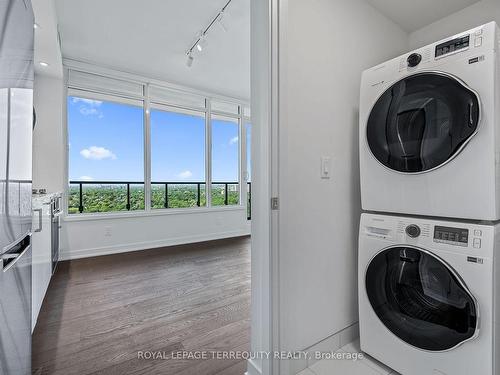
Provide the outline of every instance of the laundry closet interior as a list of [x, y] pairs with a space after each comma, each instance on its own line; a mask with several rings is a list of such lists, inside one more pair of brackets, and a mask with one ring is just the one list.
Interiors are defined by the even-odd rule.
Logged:
[[369, 358], [357, 363], [310, 358], [291, 360], [281, 366], [283, 373], [332, 374], [500, 374], [500, 334], [499, 285], [500, 156], [500, 5], [499, 1], [415, 2], [367, 0], [350, 2], [333, 1], [287, 2], [282, 24], [279, 106], [279, 285], [280, 343], [284, 350], [362, 352]]

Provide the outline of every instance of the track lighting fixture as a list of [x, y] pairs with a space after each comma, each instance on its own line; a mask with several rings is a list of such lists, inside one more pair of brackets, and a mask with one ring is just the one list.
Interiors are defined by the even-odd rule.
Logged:
[[197, 50], [200, 52], [206, 47], [207, 43], [206, 37], [205, 34], [202, 34], [198, 39], [198, 41], [196, 45]]
[[186, 66], [191, 67], [194, 60], [193, 52], [202, 52], [205, 48], [207, 44], [207, 35], [210, 30], [215, 23], [217, 23], [225, 33], [228, 29], [224, 22], [225, 12], [226, 8], [228, 7], [232, 0], [228, 0], [226, 4], [212, 20], [207, 27], [199, 32], [198, 33], [195, 39], [195, 42], [191, 46], [186, 52], [187, 57]]

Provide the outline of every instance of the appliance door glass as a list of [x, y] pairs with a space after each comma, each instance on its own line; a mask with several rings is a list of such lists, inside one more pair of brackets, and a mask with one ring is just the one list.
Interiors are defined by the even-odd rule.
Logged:
[[30, 235], [2, 254], [0, 268], [0, 374], [6, 374], [26, 375], [31, 374], [31, 255]]
[[476, 132], [480, 115], [480, 102], [477, 94], [453, 77], [442, 73], [419, 73], [405, 78], [392, 85], [376, 102], [370, 114], [367, 125], [367, 143], [374, 157], [385, 166], [395, 171], [406, 173], [419, 173], [434, 169], [446, 163], [457, 155]]
[[396, 336], [412, 346], [429, 351], [442, 351], [450, 349], [474, 337], [477, 326], [478, 309], [475, 300], [457, 274], [440, 259], [422, 250], [410, 247], [393, 247], [380, 252], [369, 264], [366, 274], [366, 292], [371, 305], [381, 322]]

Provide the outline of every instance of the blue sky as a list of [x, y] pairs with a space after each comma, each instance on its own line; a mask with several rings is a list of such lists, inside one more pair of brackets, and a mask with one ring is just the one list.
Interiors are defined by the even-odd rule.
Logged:
[[[69, 180], [108, 181], [143, 181], [143, 146], [143, 108], [139, 107], [74, 97], [68, 97], [69, 151]], [[205, 181], [205, 135], [204, 118], [200, 116], [151, 110], [151, 131], [152, 181]], [[238, 123], [223, 119], [213, 119], [212, 124], [212, 181], [238, 181]]]

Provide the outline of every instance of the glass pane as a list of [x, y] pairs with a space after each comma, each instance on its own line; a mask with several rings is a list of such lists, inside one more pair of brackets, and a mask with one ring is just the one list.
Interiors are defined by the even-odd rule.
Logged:
[[137, 105], [117, 103], [110, 101], [95, 100], [73, 96], [69, 96], [67, 101], [69, 144], [69, 174], [70, 180], [69, 213], [103, 212], [144, 209], [144, 172], [143, 107], [141, 101], [136, 101]]
[[450, 349], [474, 336], [477, 324], [477, 314], [475, 302], [468, 291], [449, 268], [436, 257], [411, 247], [397, 247], [383, 251], [374, 258], [368, 268], [366, 276], [366, 291], [372, 307], [379, 318], [388, 329], [401, 339], [414, 346], [423, 349], [433, 351], [440, 351]]
[[92, 183], [86, 182], [81, 184], [82, 206], [80, 207], [80, 183], [70, 183], [68, 212], [71, 214], [80, 213], [96, 213], [124, 211], [144, 210], [144, 184], [105, 183]]
[[233, 205], [239, 205], [239, 183], [227, 183], [229, 184], [221, 183], [212, 183], [212, 206]]
[[153, 209], [172, 208], [201, 207], [206, 206], [206, 187], [205, 183], [158, 183], [152, 182], [152, 203], [151, 205]]
[[188, 111], [176, 112], [154, 109], [151, 112], [151, 136], [152, 208], [156, 209], [163, 208], [177, 208], [206, 206], [205, 165], [205, 117], [204, 113]]
[[369, 117], [367, 127], [367, 138], [369, 146], [373, 154], [382, 164], [396, 171], [412, 173], [426, 171], [440, 166], [455, 156], [473, 135], [477, 129], [479, 117], [479, 102], [477, 96], [455, 79], [436, 73], [421, 73], [409, 77], [396, 83], [381, 96], [376, 103]]
[[213, 116], [211, 122], [212, 132], [212, 206], [239, 204], [239, 127], [238, 120], [219, 116]]

